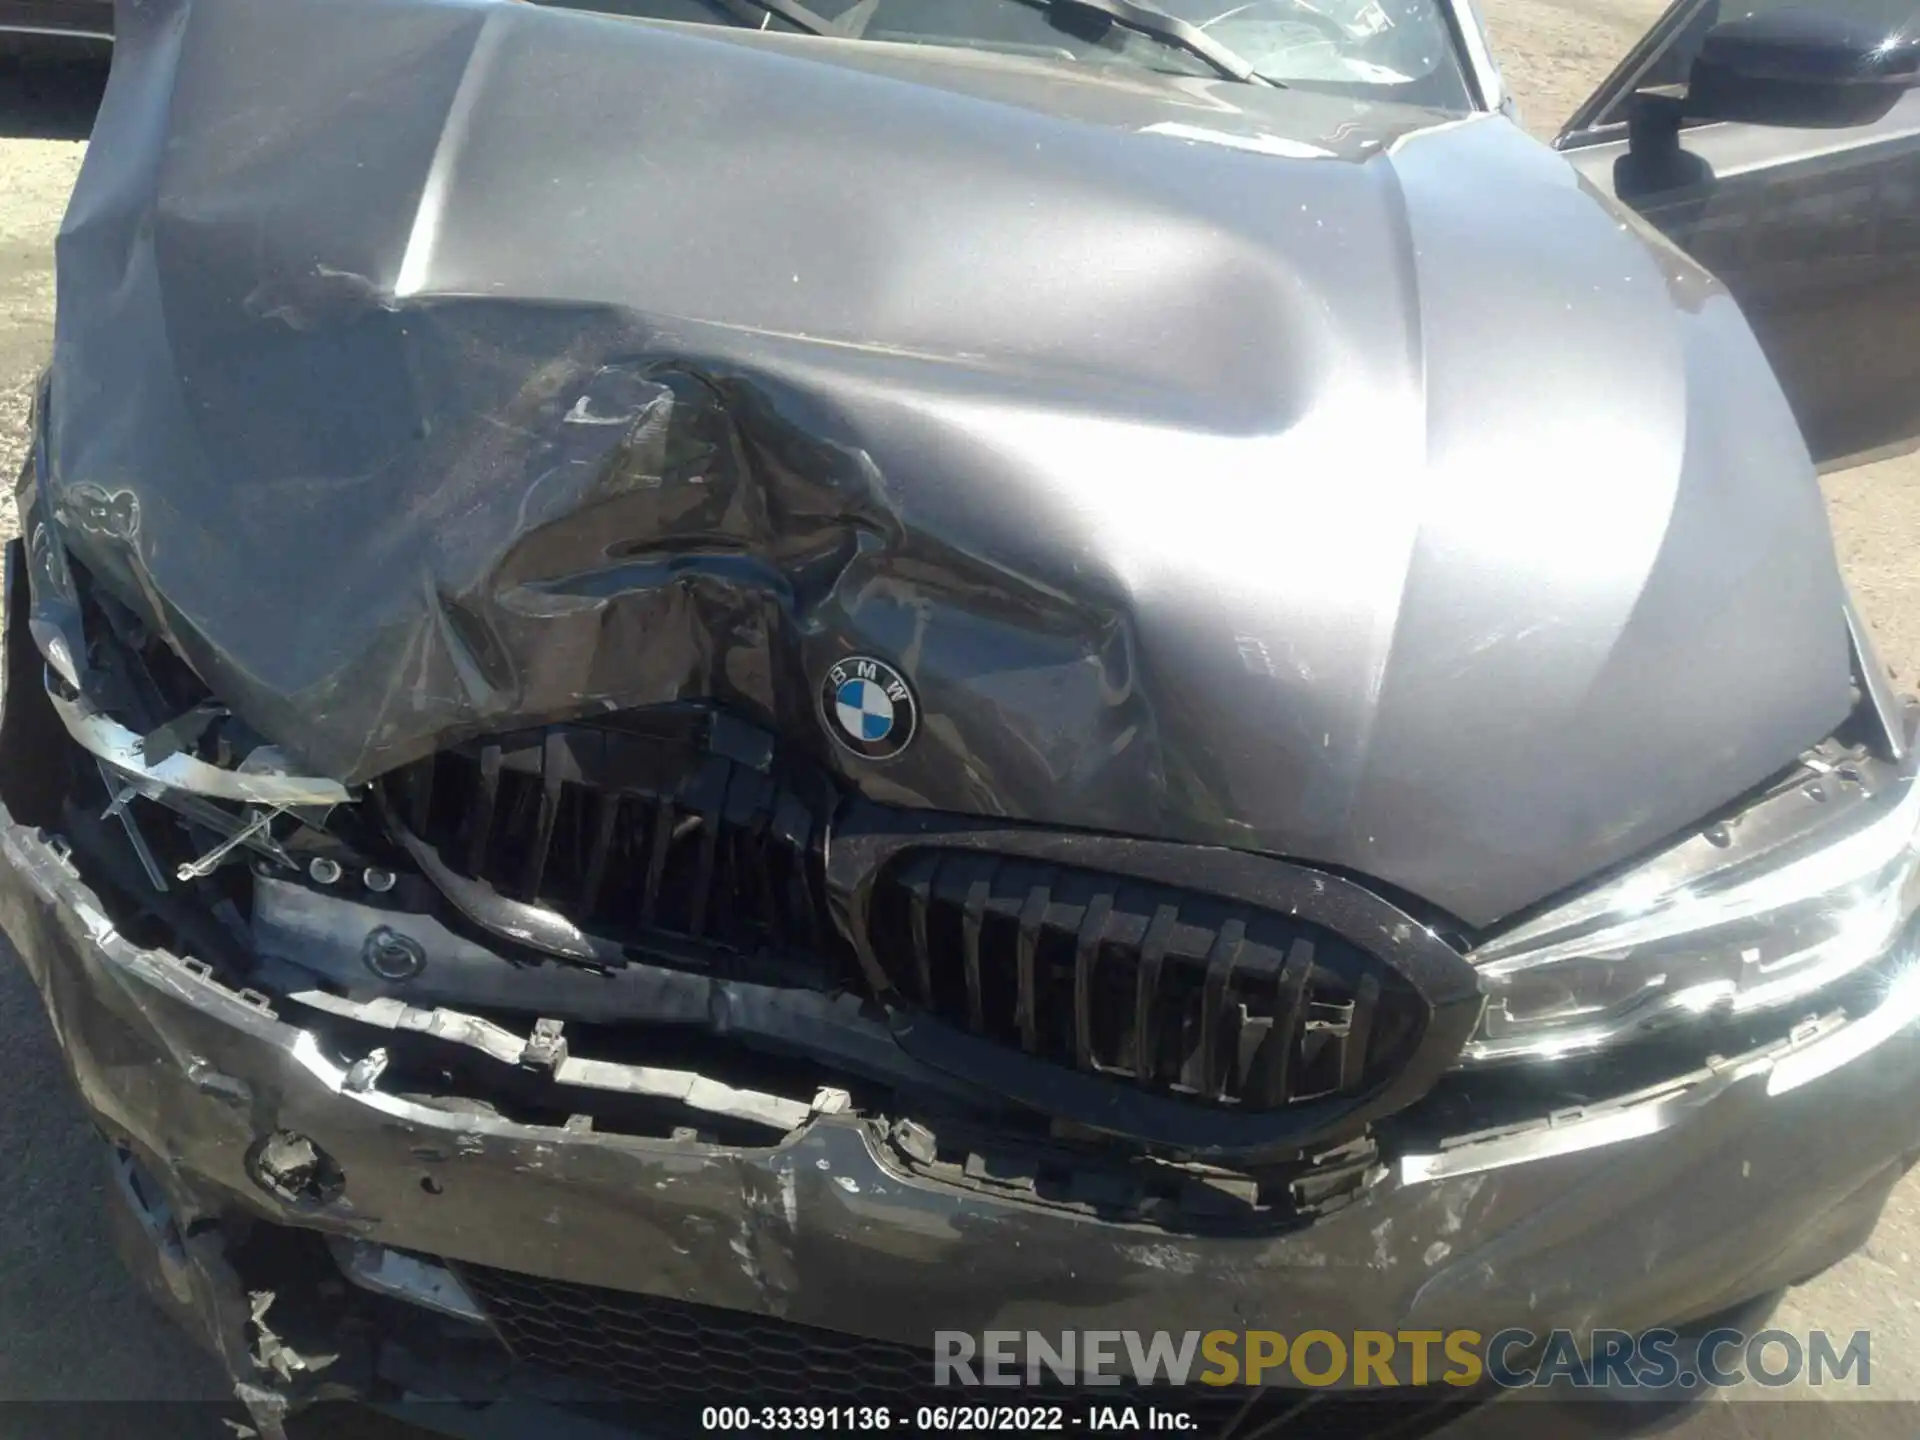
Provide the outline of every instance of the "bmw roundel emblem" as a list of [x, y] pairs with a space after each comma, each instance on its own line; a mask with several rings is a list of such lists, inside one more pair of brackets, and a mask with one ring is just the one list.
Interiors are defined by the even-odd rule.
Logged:
[[900, 672], [886, 662], [867, 656], [850, 656], [829, 668], [819, 690], [821, 717], [826, 729], [843, 747], [864, 758], [881, 761], [900, 755], [912, 741], [918, 728], [918, 706], [913, 690]]

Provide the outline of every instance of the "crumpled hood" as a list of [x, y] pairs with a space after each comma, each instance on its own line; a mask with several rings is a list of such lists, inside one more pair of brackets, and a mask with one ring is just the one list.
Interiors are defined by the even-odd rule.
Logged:
[[[1480, 925], [1651, 845], [1764, 778], [1843, 719], [1851, 699], [1842, 589], [1811, 467], [1778, 388], [1731, 300], [1501, 118], [1461, 122], [1306, 94], [945, 51], [616, 20], [480, 0], [122, 0], [115, 71], [62, 236], [46, 496], [75, 555], [162, 629], [236, 712], [308, 766], [356, 782], [458, 738], [675, 698], [712, 697], [830, 762], [851, 785], [891, 802], [1250, 848], [1364, 872]], [[915, 686], [922, 719], [914, 744], [882, 763], [831, 744], [816, 700], [827, 668], [851, 653], [888, 660]]]

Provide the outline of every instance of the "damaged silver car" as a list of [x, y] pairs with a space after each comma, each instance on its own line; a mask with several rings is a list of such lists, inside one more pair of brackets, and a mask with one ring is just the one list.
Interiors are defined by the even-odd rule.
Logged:
[[[216, 1349], [260, 1418], [324, 1396], [621, 1397], [664, 1426], [691, 1395], [883, 1404], [926, 1393], [935, 1329], [1364, 1330], [1686, 1325], [1800, 1282], [1857, 1246], [1920, 1146], [1914, 713], [1892, 690], [1840, 579], [1814, 472], [1920, 434], [1920, 34], [1911, 0], [1679, 0], [1550, 150], [1516, 127], [1471, 0], [599, 0], [120, 0], [112, 78], [58, 244], [57, 333], [7, 557], [0, 906], [106, 1144], [125, 1251], [156, 1297]], [[1203, 1433], [1442, 1424], [1477, 1397], [1439, 1386], [1392, 1407], [1324, 1389], [1193, 1397]]]

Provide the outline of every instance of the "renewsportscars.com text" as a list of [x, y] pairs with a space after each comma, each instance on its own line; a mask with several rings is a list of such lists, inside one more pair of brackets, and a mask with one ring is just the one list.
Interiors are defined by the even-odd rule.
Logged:
[[1865, 1330], [1848, 1334], [1724, 1328], [1687, 1338], [1668, 1328], [1643, 1332], [1508, 1329], [1487, 1336], [1471, 1330], [1334, 1331], [1218, 1331], [936, 1332], [933, 1380], [943, 1386], [1119, 1385], [1123, 1383], [1388, 1388], [1441, 1384], [1465, 1388], [1489, 1384], [1507, 1389], [1553, 1385], [1636, 1389], [1837, 1384], [1864, 1389], [1871, 1384], [1871, 1335]]

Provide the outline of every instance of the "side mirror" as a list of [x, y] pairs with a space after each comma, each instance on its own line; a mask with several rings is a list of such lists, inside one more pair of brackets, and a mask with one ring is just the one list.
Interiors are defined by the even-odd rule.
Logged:
[[1870, 123], [1890, 110], [1903, 91], [1920, 85], [1920, 35], [1825, 10], [1796, 8], [1749, 16], [1720, 24], [1706, 34], [1692, 69], [1685, 109], [1686, 117], [1812, 128]]
[[1687, 84], [1638, 90], [1629, 104], [1629, 152], [1615, 169], [1622, 194], [1680, 187], [1707, 179], [1704, 164], [1681, 150], [1680, 135], [1687, 121], [1725, 121], [1799, 128], [1843, 128], [1873, 123], [1888, 114], [1906, 90], [1920, 87], [1920, 24], [1889, 32], [1882, 26], [1820, 9], [1794, 8], [1747, 16], [1716, 25], [1704, 35]]

